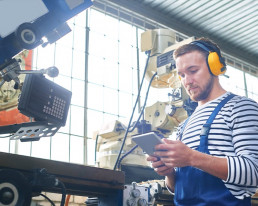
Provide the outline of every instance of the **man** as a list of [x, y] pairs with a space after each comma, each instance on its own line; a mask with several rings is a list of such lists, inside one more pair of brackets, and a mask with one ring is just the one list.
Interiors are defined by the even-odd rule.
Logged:
[[251, 205], [251, 195], [255, 193], [258, 183], [258, 104], [254, 101], [247, 98], [234, 95], [222, 88], [219, 81], [218, 75], [223, 74], [226, 66], [219, 49], [217, 45], [208, 39], [203, 38], [181, 47], [174, 51], [174, 57], [179, 76], [183, 85], [191, 99], [199, 104], [194, 112], [178, 129], [177, 134], [178, 140], [175, 141], [164, 139], [164, 144], [160, 144], [156, 146], [155, 156], [150, 156], [146, 159], [152, 162], [152, 166], [156, 172], [160, 175], [166, 176], [165, 181], [169, 190], [175, 193], [174, 198], [175, 205], [205, 205], [218, 206], [222, 205], [229, 206], [229, 205], [246, 206]]

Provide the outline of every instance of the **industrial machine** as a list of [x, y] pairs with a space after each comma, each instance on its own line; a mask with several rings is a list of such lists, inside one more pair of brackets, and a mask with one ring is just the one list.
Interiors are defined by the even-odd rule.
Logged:
[[[12, 125], [7, 125], [0, 127], [0, 134], [12, 133], [11, 139], [19, 139], [22, 141], [33, 141], [38, 140], [42, 137], [46, 137], [52, 136], [57, 132], [60, 127], [65, 125], [68, 111], [71, 99], [71, 92], [44, 77], [45, 74], [53, 78], [57, 76], [59, 72], [56, 67], [51, 67], [46, 69], [34, 70], [25, 70], [21, 69], [21, 60], [16, 56], [26, 50], [30, 50], [42, 45], [43, 47], [56, 41], [71, 31], [66, 21], [89, 7], [93, 4], [91, 0], [60, 0], [56, 1], [48, 0], [30, 0], [22, 1], [16, 0], [12, 1], [4, 0], [0, 2], [0, 17], [2, 20], [7, 19], [8, 21], [1, 21], [0, 25], [1, 29], [0, 34], [0, 89], [6, 83], [13, 82], [13, 88], [12, 92], [13, 101], [11, 106], [15, 106], [15, 101], [19, 100], [18, 108], [21, 113], [31, 118], [32, 122]], [[8, 102], [8, 97], [2, 95], [3, 103]], [[3, 107], [0, 111], [7, 108], [2, 103]]]
[[44, 159], [0, 152], [0, 206], [30, 206], [31, 198], [40, 195], [42, 191], [62, 194], [62, 200], [60, 206], [64, 206], [64, 202], [66, 194], [77, 195], [88, 197], [95, 196], [99, 197], [99, 205], [105, 206], [122, 205], [122, 192], [124, 188], [124, 173], [120, 171], [116, 171], [82, 165], [68, 163]]
[[[131, 137], [135, 135], [152, 131], [156, 132], [157, 134], [167, 138], [172, 136], [174, 130], [183, 120], [187, 118], [187, 115], [193, 112], [197, 104], [191, 101], [182, 86], [175, 69], [175, 62], [173, 58], [173, 51], [179, 46], [190, 42], [194, 40], [194, 37], [185, 40], [180, 42], [176, 42], [176, 37], [175, 32], [165, 29], [158, 29], [156, 30], [149, 30], [143, 33], [141, 39], [141, 51], [150, 51], [146, 66], [145, 79], [149, 82], [149, 86], [168, 91], [168, 97], [170, 97], [170, 101], [163, 102], [159, 101], [152, 105], [147, 107], [143, 106], [140, 116], [141, 116], [138, 120], [130, 124], [117, 121], [114, 121], [102, 126], [99, 131], [96, 132], [95, 136], [96, 142], [97, 158], [96, 162], [99, 167], [108, 168], [117, 168], [121, 163], [124, 164], [144, 166], [148, 166], [145, 153], [139, 148], [132, 149], [136, 146], [131, 140]], [[143, 120], [139, 119], [144, 116]], [[122, 156], [126, 154], [125, 158]], [[123, 149], [120, 151], [121, 146]], [[131, 153], [128, 155], [125, 153]]]
[[124, 186], [123, 197], [123, 206], [129, 206], [138, 205], [142, 206], [155, 205], [161, 205], [174, 206], [173, 199], [170, 194], [166, 188], [164, 180], [151, 180], [153, 181], [141, 182], [139, 183], [133, 182], [130, 184]]

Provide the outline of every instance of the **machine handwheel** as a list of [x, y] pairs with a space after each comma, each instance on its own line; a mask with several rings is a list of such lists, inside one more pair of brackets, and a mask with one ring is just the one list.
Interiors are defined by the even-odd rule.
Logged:
[[29, 185], [28, 181], [24, 175], [18, 171], [6, 169], [1, 169], [0, 172], [0, 206], [26, 206], [30, 205], [31, 199], [31, 189]]
[[35, 26], [31, 23], [22, 23], [17, 29], [15, 33], [16, 35], [17, 40], [20, 45], [23, 49], [32, 49], [36, 47], [40, 44], [41, 36], [40, 38], [39, 32]]

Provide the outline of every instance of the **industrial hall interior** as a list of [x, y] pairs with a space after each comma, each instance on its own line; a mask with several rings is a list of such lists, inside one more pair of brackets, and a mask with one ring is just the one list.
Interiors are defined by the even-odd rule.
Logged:
[[0, 206], [258, 206], [258, 24], [258, 0], [21, 0], [0, 0]]

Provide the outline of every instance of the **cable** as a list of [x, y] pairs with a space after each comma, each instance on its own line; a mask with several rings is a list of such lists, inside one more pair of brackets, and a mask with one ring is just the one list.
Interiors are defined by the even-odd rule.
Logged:
[[139, 146], [137, 145], [136, 145], [132, 148], [120, 158], [118, 164], [117, 168], [120, 168], [121, 161], [132, 152]]
[[97, 151], [97, 146], [99, 135], [100, 134], [97, 134], [95, 142], [95, 160], [94, 161], [96, 166]]
[[54, 202], [47, 197], [46, 195], [42, 194], [39, 195], [42, 196], [47, 200], [49, 201], [52, 206], [55, 206]]
[[157, 74], [157, 71], [152, 77], [150, 80], [146, 94], [144, 104], [142, 108], [139, 116], [136, 122], [131, 130], [128, 131], [131, 132], [136, 128], [137, 124], [139, 121], [143, 113], [146, 106], [147, 101], [150, 88], [152, 82], [154, 78]]
[[64, 206], [65, 205], [66, 191], [65, 185], [63, 184], [64, 183], [58, 180], [58, 185], [61, 186], [62, 192], [62, 197], [60, 206]]
[[[34, 187], [55, 187], [60, 187], [62, 192], [62, 197], [60, 206], [64, 206], [65, 202], [66, 194], [66, 190], [65, 185], [52, 174], [49, 174], [45, 168], [41, 168], [39, 169], [33, 169], [33, 177], [31, 181], [31, 185]], [[41, 194], [41, 195], [45, 197], [45, 196]], [[48, 200], [50, 199], [46, 197]], [[54, 205], [52, 202], [52, 205], [52, 206]], [[53, 201], [49, 201], [51, 202]]]
[[122, 144], [115, 164], [113, 170], [116, 170], [117, 166], [119, 160], [124, 146], [131, 123], [134, 115], [135, 109], [137, 105], [140, 95], [141, 90], [143, 83], [144, 79], [147, 69], [150, 56], [151, 51], [150, 50], [146, 52], [148, 56], [146, 62], [144, 71], [142, 79], [138, 93], [135, 103], [131, 116], [129, 122]]
[[68, 206], [71, 195], [69, 193], [66, 197], [65, 206]]
[[[147, 101], [150, 88], [152, 82], [154, 78], [157, 74], [157, 71], [152, 77], [149, 83], [148, 88], [147, 90], [145, 99], [144, 104], [141, 111], [139, 116], [135, 124], [131, 130], [128, 131], [131, 132], [136, 128], [136, 127], [143, 113], [146, 106]], [[121, 161], [134, 150], [139, 146], [137, 145], [135, 146], [129, 151], [120, 158], [118, 164], [117, 163], [117, 168], [120, 168]]]

